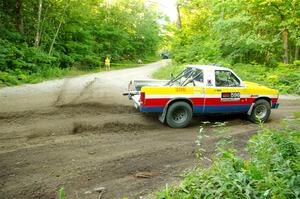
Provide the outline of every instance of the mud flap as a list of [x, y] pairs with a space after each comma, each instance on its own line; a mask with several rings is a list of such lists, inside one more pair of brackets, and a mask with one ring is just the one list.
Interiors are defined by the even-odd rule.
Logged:
[[158, 118], [161, 123], [164, 123], [165, 121], [167, 110], [167, 108], [169, 107], [165, 106], [163, 111], [159, 116], [159, 118]]
[[247, 115], [251, 115], [255, 102], [254, 104], [253, 102], [247, 113]]

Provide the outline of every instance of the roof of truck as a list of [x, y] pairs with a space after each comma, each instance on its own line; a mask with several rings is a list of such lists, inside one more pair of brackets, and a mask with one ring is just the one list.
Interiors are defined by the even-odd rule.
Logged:
[[198, 69], [205, 70], [209, 69], [210, 70], [228, 70], [228, 68], [219, 66], [211, 65], [187, 65], [187, 67], [197, 68]]

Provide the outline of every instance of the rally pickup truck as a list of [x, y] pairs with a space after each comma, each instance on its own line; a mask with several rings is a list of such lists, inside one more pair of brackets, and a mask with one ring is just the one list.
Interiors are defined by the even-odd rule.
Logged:
[[245, 113], [252, 122], [267, 121], [271, 113], [271, 109], [278, 108], [279, 104], [277, 103], [279, 95], [278, 91], [255, 83], [243, 81], [230, 69], [223, 67], [211, 65], [189, 65], [178, 75], [168, 80], [132, 80], [129, 82], [128, 89], [123, 95], [128, 95], [129, 99], [133, 101], [136, 108], [141, 112], [155, 112], [160, 113], [159, 120], [164, 123], [165, 121], [170, 127], [177, 128], [182, 128], [187, 126], [191, 121], [193, 114], [229, 113]]

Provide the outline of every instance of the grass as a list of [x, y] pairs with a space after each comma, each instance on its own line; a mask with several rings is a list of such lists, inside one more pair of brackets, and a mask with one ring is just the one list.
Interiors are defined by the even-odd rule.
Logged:
[[[299, 175], [300, 171], [300, 132], [299, 128], [300, 122], [299, 111], [294, 118], [290, 118], [285, 120], [281, 128], [273, 129], [264, 128], [262, 124], [257, 135], [252, 136], [248, 142], [247, 149], [249, 154], [249, 158], [243, 159], [237, 156], [237, 151], [233, 148], [226, 148], [220, 147], [217, 149], [218, 153], [213, 159], [212, 165], [208, 169], [204, 169], [197, 167], [186, 175], [183, 181], [179, 186], [167, 187], [156, 195], [158, 199], [163, 199], [204, 198], [230, 198], [234, 199], [247, 198], [270, 198], [275, 199], [296, 198], [300, 198], [300, 191], [299, 187], [300, 181]], [[198, 136], [200, 139], [204, 136]], [[202, 143], [200, 141], [195, 143]]]
[[[134, 62], [130, 61], [125, 61], [118, 63], [111, 63], [111, 67], [110, 71], [117, 70], [119, 70], [129, 68], [140, 67], [146, 64], [154, 62], [161, 60], [161, 58], [159, 57], [150, 57], [150, 58], [143, 60], [143, 64], [138, 64]], [[72, 77], [75, 76], [100, 72], [107, 71], [103, 65], [102, 67], [85, 70], [81, 70], [77, 68], [70, 68], [66, 73], [64, 76]]]
[[58, 194], [58, 199], [65, 199], [66, 198], [65, 194], [65, 190], [63, 186], [58, 190], [57, 196]]
[[[300, 95], [300, 62], [296, 62], [293, 64], [286, 65], [284, 64], [280, 64], [276, 67], [268, 67], [263, 65], [251, 64], [238, 64], [232, 65], [224, 63], [224, 66], [230, 68], [237, 73], [242, 80], [247, 81], [255, 82], [267, 86], [271, 88], [278, 89], [280, 93], [289, 94], [293, 94]], [[171, 64], [159, 69], [158, 71], [154, 72], [153, 77], [159, 79], [166, 79], [170, 78], [170, 73], [177, 74], [184, 69], [185, 65], [175, 64]]]
[[153, 78], [158, 79], [169, 79], [171, 74], [175, 74], [174, 75], [178, 74], [184, 69], [185, 65], [182, 65], [174, 64], [171, 63], [167, 65], [166, 66], [159, 69], [152, 74]]
[[[13, 71], [5, 71], [7, 72], [0, 71], [0, 88], [7, 86], [19, 85], [27, 83], [35, 84], [46, 80], [50, 80], [59, 78], [70, 77], [106, 71], [104, 66], [93, 68], [82, 66], [78, 66], [76, 67], [67, 68], [51, 67], [40, 67], [37, 71], [33, 72], [24, 70], [17, 69]], [[116, 63], [111, 63], [111, 70], [118, 70], [128, 68], [139, 67], [145, 64], [153, 62], [160, 60], [160, 57], [150, 57], [147, 59], [143, 60], [144, 64], [138, 64], [132, 61], [124, 61]]]

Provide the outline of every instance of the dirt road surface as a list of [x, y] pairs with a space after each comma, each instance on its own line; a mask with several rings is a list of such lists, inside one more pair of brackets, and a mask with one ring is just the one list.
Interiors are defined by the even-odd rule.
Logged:
[[[156, 115], [142, 114], [135, 110], [126, 97], [121, 96], [122, 91], [126, 90], [128, 80], [134, 78], [149, 78], [153, 71], [162, 66], [165, 62], [158, 62], [141, 67], [116, 71], [112, 71], [59, 80], [47, 81], [39, 84], [5, 88], [0, 90], [0, 199], [37, 198], [56, 198], [58, 189], [63, 185], [69, 199], [88, 199], [105, 198], [141, 198], [162, 188], [167, 183], [175, 183], [182, 178], [181, 174], [197, 164], [204, 167], [210, 164], [208, 160], [200, 161], [194, 156], [197, 149], [195, 142], [201, 121], [212, 121], [206, 128], [204, 144], [208, 158], [215, 152], [215, 143], [225, 135], [217, 133], [212, 122], [221, 121], [226, 121], [229, 129], [226, 135], [231, 135], [235, 141], [235, 146], [240, 149], [241, 155], [249, 137], [256, 132], [258, 126], [247, 121], [243, 115], [236, 115], [212, 117], [195, 117], [191, 125], [184, 129], [172, 129], [160, 123]], [[281, 105], [279, 109], [273, 111], [268, 126], [278, 126], [281, 120], [292, 115], [296, 111], [300, 111], [300, 100], [281, 100]], [[105, 190], [100, 195], [99, 192], [104, 186]]]

